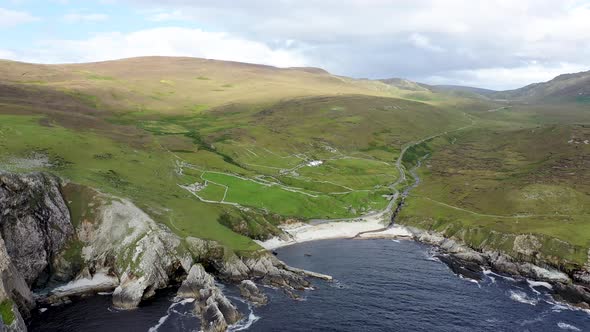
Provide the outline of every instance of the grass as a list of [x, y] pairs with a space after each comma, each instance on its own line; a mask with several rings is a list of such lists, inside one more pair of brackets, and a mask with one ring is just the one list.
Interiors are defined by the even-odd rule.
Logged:
[[0, 315], [5, 325], [10, 326], [14, 321], [16, 317], [15, 316], [13, 310], [13, 304], [12, 300], [8, 299], [6, 299], [1, 302], [0, 303]]
[[557, 265], [563, 264], [580, 266], [586, 263], [590, 246], [590, 229], [587, 224], [590, 219], [590, 176], [587, 157], [590, 147], [582, 142], [590, 137], [590, 127], [582, 124], [586, 119], [587, 114], [572, 112], [566, 108], [554, 108], [553, 112], [542, 105], [538, 113], [531, 113], [531, 105], [523, 109], [504, 110], [490, 114], [482, 114], [476, 127], [443, 139], [436, 139], [419, 148], [433, 155], [419, 171], [422, 182], [411, 194], [399, 218], [399, 222], [439, 230], [451, 235], [460, 230], [478, 229], [480, 236], [460, 235], [477, 248], [486, 237], [509, 238], [501, 244], [507, 252], [512, 252], [513, 237], [519, 234], [535, 234], [547, 245], [541, 249], [542, 254]]
[[[140, 58], [91, 64], [44, 66], [0, 61], [0, 72], [6, 93], [0, 95], [0, 168], [23, 172], [36, 170], [53, 172], [81, 186], [64, 190], [74, 222], [94, 219], [86, 187], [129, 199], [180, 236], [192, 236], [219, 241], [235, 251], [245, 252], [260, 249], [251, 238], [262, 239], [278, 232], [276, 225], [286, 218], [306, 219], [351, 217], [387, 206], [383, 195], [392, 194], [388, 186], [400, 176], [394, 163], [407, 144], [446, 131], [450, 133], [409, 148], [402, 161], [407, 170], [427, 155], [419, 172], [422, 182], [412, 193], [399, 218], [400, 222], [457, 234], [476, 246], [489, 245], [508, 250], [516, 234], [532, 233], [542, 238], [544, 255], [575, 264], [583, 264], [590, 239], [587, 224], [590, 202], [588, 147], [590, 115], [584, 102], [555, 105], [511, 104], [503, 108], [490, 101], [434, 93], [409, 91], [372, 81], [336, 77], [329, 74], [189, 58]], [[209, 182], [198, 194], [206, 203], [178, 185]], [[48, 163], [35, 162], [35, 154], [45, 156]], [[476, 126], [460, 131], [452, 131], [470, 125], [474, 118]], [[309, 161], [323, 161], [320, 166], [310, 167]], [[223, 201], [241, 205], [218, 204]]]

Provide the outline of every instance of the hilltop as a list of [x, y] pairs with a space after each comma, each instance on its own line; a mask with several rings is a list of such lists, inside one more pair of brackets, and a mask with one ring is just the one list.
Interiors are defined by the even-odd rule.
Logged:
[[518, 89], [498, 92], [491, 96], [496, 99], [506, 99], [530, 102], [571, 102], [588, 103], [590, 100], [590, 71], [560, 75], [549, 81], [541, 83], [534, 83]]

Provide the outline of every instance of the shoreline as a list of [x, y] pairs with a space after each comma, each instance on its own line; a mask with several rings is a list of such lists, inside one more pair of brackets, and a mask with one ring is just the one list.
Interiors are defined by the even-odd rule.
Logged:
[[586, 310], [590, 310], [590, 289], [587, 284], [560, 270], [547, 264], [534, 264], [523, 259], [518, 259], [498, 251], [478, 251], [463, 243], [434, 232], [396, 224], [385, 228], [382, 220], [367, 218], [363, 221], [350, 222], [330, 222], [317, 225], [308, 225], [300, 223], [283, 228], [288, 237], [287, 239], [273, 238], [266, 241], [257, 241], [261, 246], [270, 251], [295, 244], [330, 239], [356, 239], [363, 240], [386, 239], [400, 239], [409, 240], [433, 246], [438, 252], [437, 257], [458, 276], [473, 279], [477, 279], [487, 271], [515, 278], [522, 278], [551, 285], [555, 300]]
[[[314, 224], [299, 222], [279, 226], [285, 235], [278, 237], [274, 237], [264, 241], [254, 241], [267, 250], [271, 250], [295, 244], [313, 241], [331, 239], [363, 238], [368, 234], [372, 234], [380, 232], [387, 232], [390, 228], [390, 211], [383, 211], [377, 214], [360, 217], [356, 219], [348, 221], [330, 221]], [[400, 236], [406, 233], [400, 232]]]

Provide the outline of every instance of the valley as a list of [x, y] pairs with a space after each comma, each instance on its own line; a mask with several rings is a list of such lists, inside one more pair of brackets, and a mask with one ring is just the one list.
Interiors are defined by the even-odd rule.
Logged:
[[[0, 61], [0, 171], [25, 177], [32, 172], [54, 175], [70, 215], [73, 233], [45, 265], [61, 282], [112, 275], [118, 282], [114, 304], [130, 308], [197, 269], [207, 286], [212, 275], [229, 283], [251, 278], [267, 285], [286, 288], [291, 296], [308, 286], [301, 278], [315, 275], [290, 268], [264, 250], [317, 239], [362, 237], [411, 238], [442, 247], [450, 240], [455, 250], [503, 272], [494, 253], [516, 265], [523, 278], [542, 270], [544, 280], [571, 287], [590, 281], [588, 268], [590, 204], [590, 112], [580, 93], [585, 93], [585, 81], [577, 76], [558, 79], [555, 89], [548, 83], [506, 92], [451, 86], [430, 86], [400, 79], [382, 80], [353, 79], [334, 75], [317, 68], [284, 68], [192, 58], [145, 57], [95, 63], [64, 65], [40, 65]], [[149, 244], [163, 250], [159, 259], [143, 253]], [[582, 294], [576, 305], [589, 307], [585, 292], [578, 290]], [[395, 229], [387, 229], [396, 208]], [[237, 322], [233, 310], [228, 313], [232, 318], [220, 325]], [[223, 299], [215, 298], [220, 309], [226, 308]]]

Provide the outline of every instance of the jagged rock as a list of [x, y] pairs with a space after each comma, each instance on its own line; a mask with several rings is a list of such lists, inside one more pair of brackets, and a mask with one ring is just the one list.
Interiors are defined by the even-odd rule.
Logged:
[[12, 316], [15, 318], [10, 322], [2, 322], [0, 325], [0, 330], [11, 331], [26, 331], [26, 327], [22, 315], [28, 316], [29, 312], [35, 305], [31, 292], [25, 280], [17, 269], [13, 264], [6, 250], [4, 240], [0, 237], [0, 303], [7, 303], [11, 304]]
[[300, 290], [310, 287], [310, 283], [301, 275], [287, 270], [285, 264], [270, 253], [264, 253], [257, 257], [249, 258], [244, 260], [245, 265], [249, 268], [251, 277], [260, 279], [262, 283], [268, 284], [273, 286], [280, 287], [292, 288]]
[[213, 267], [220, 279], [230, 282], [240, 282], [247, 279], [256, 279], [263, 283], [278, 287], [292, 288], [301, 290], [310, 286], [310, 283], [299, 273], [292, 272], [286, 269], [286, 265], [271, 254], [267, 252], [261, 252], [257, 256], [241, 258], [231, 251], [214, 241], [203, 240], [189, 237], [186, 240], [188, 248], [199, 261], [206, 262]]
[[555, 269], [547, 267], [542, 267], [529, 263], [522, 263], [518, 265], [520, 275], [536, 280], [552, 282], [568, 283], [572, 280], [564, 273]]
[[141, 301], [154, 295], [156, 290], [166, 287], [172, 282], [180, 281], [192, 264], [192, 258], [189, 252], [183, 249], [181, 239], [162, 225], [158, 224], [130, 201], [113, 199], [98, 208], [98, 215], [94, 225], [84, 224], [84, 241], [85, 245], [82, 250], [84, 260], [94, 268], [112, 268], [120, 277], [121, 283], [115, 290], [113, 294], [113, 304], [117, 307], [125, 309], [135, 308]]
[[188, 275], [180, 287], [177, 293], [178, 297], [189, 298], [194, 298], [200, 301], [205, 300], [210, 296], [210, 290], [216, 287], [215, 285], [214, 278], [204, 270], [201, 264], [195, 264], [190, 268]]
[[448, 254], [446, 255], [437, 255], [437, 257], [451, 269], [455, 273], [459, 275], [470, 279], [477, 280], [482, 280], [482, 271], [480, 265], [476, 262], [464, 260], [452, 254]]
[[55, 288], [49, 291], [47, 297], [39, 300], [50, 304], [59, 303], [72, 296], [78, 296], [88, 294], [92, 294], [100, 292], [105, 292], [114, 290], [119, 284], [119, 279], [116, 277], [108, 274], [108, 271], [100, 271], [92, 275], [90, 273], [86, 268], [76, 280], [71, 281], [68, 283]]
[[195, 310], [201, 318], [201, 323], [203, 331], [225, 331], [229, 325], [233, 324], [241, 319], [241, 315], [234, 305], [224, 296], [219, 288], [215, 285], [214, 278], [204, 270], [201, 264], [194, 264], [191, 268], [187, 277], [183, 282], [177, 293], [178, 297], [192, 298], [196, 298]]
[[522, 234], [524, 235], [519, 235], [515, 237], [513, 244], [513, 249], [516, 253], [527, 256], [533, 256], [541, 249], [542, 245], [537, 237], [533, 235], [527, 234]]
[[570, 284], [558, 283], [554, 285], [554, 293], [555, 297], [559, 299], [573, 304], [581, 308], [590, 309], [590, 288], [585, 287], [580, 285]]
[[268, 303], [268, 299], [266, 295], [257, 287], [255, 283], [250, 280], [243, 280], [239, 285], [240, 293], [242, 297], [259, 306], [264, 305]]
[[217, 272], [220, 278], [226, 281], [237, 282], [247, 279], [250, 271], [240, 258], [233, 252], [215, 241], [199, 239], [191, 237], [187, 237], [186, 242], [189, 249], [197, 261], [206, 262], [211, 265]]
[[69, 212], [60, 192], [59, 181], [56, 177], [42, 173], [20, 174], [15, 174], [0, 172], [0, 232], [5, 242], [7, 251], [12, 261], [30, 286], [39, 279], [42, 273], [46, 272], [52, 261], [64, 247], [75, 232], [70, 220]]

